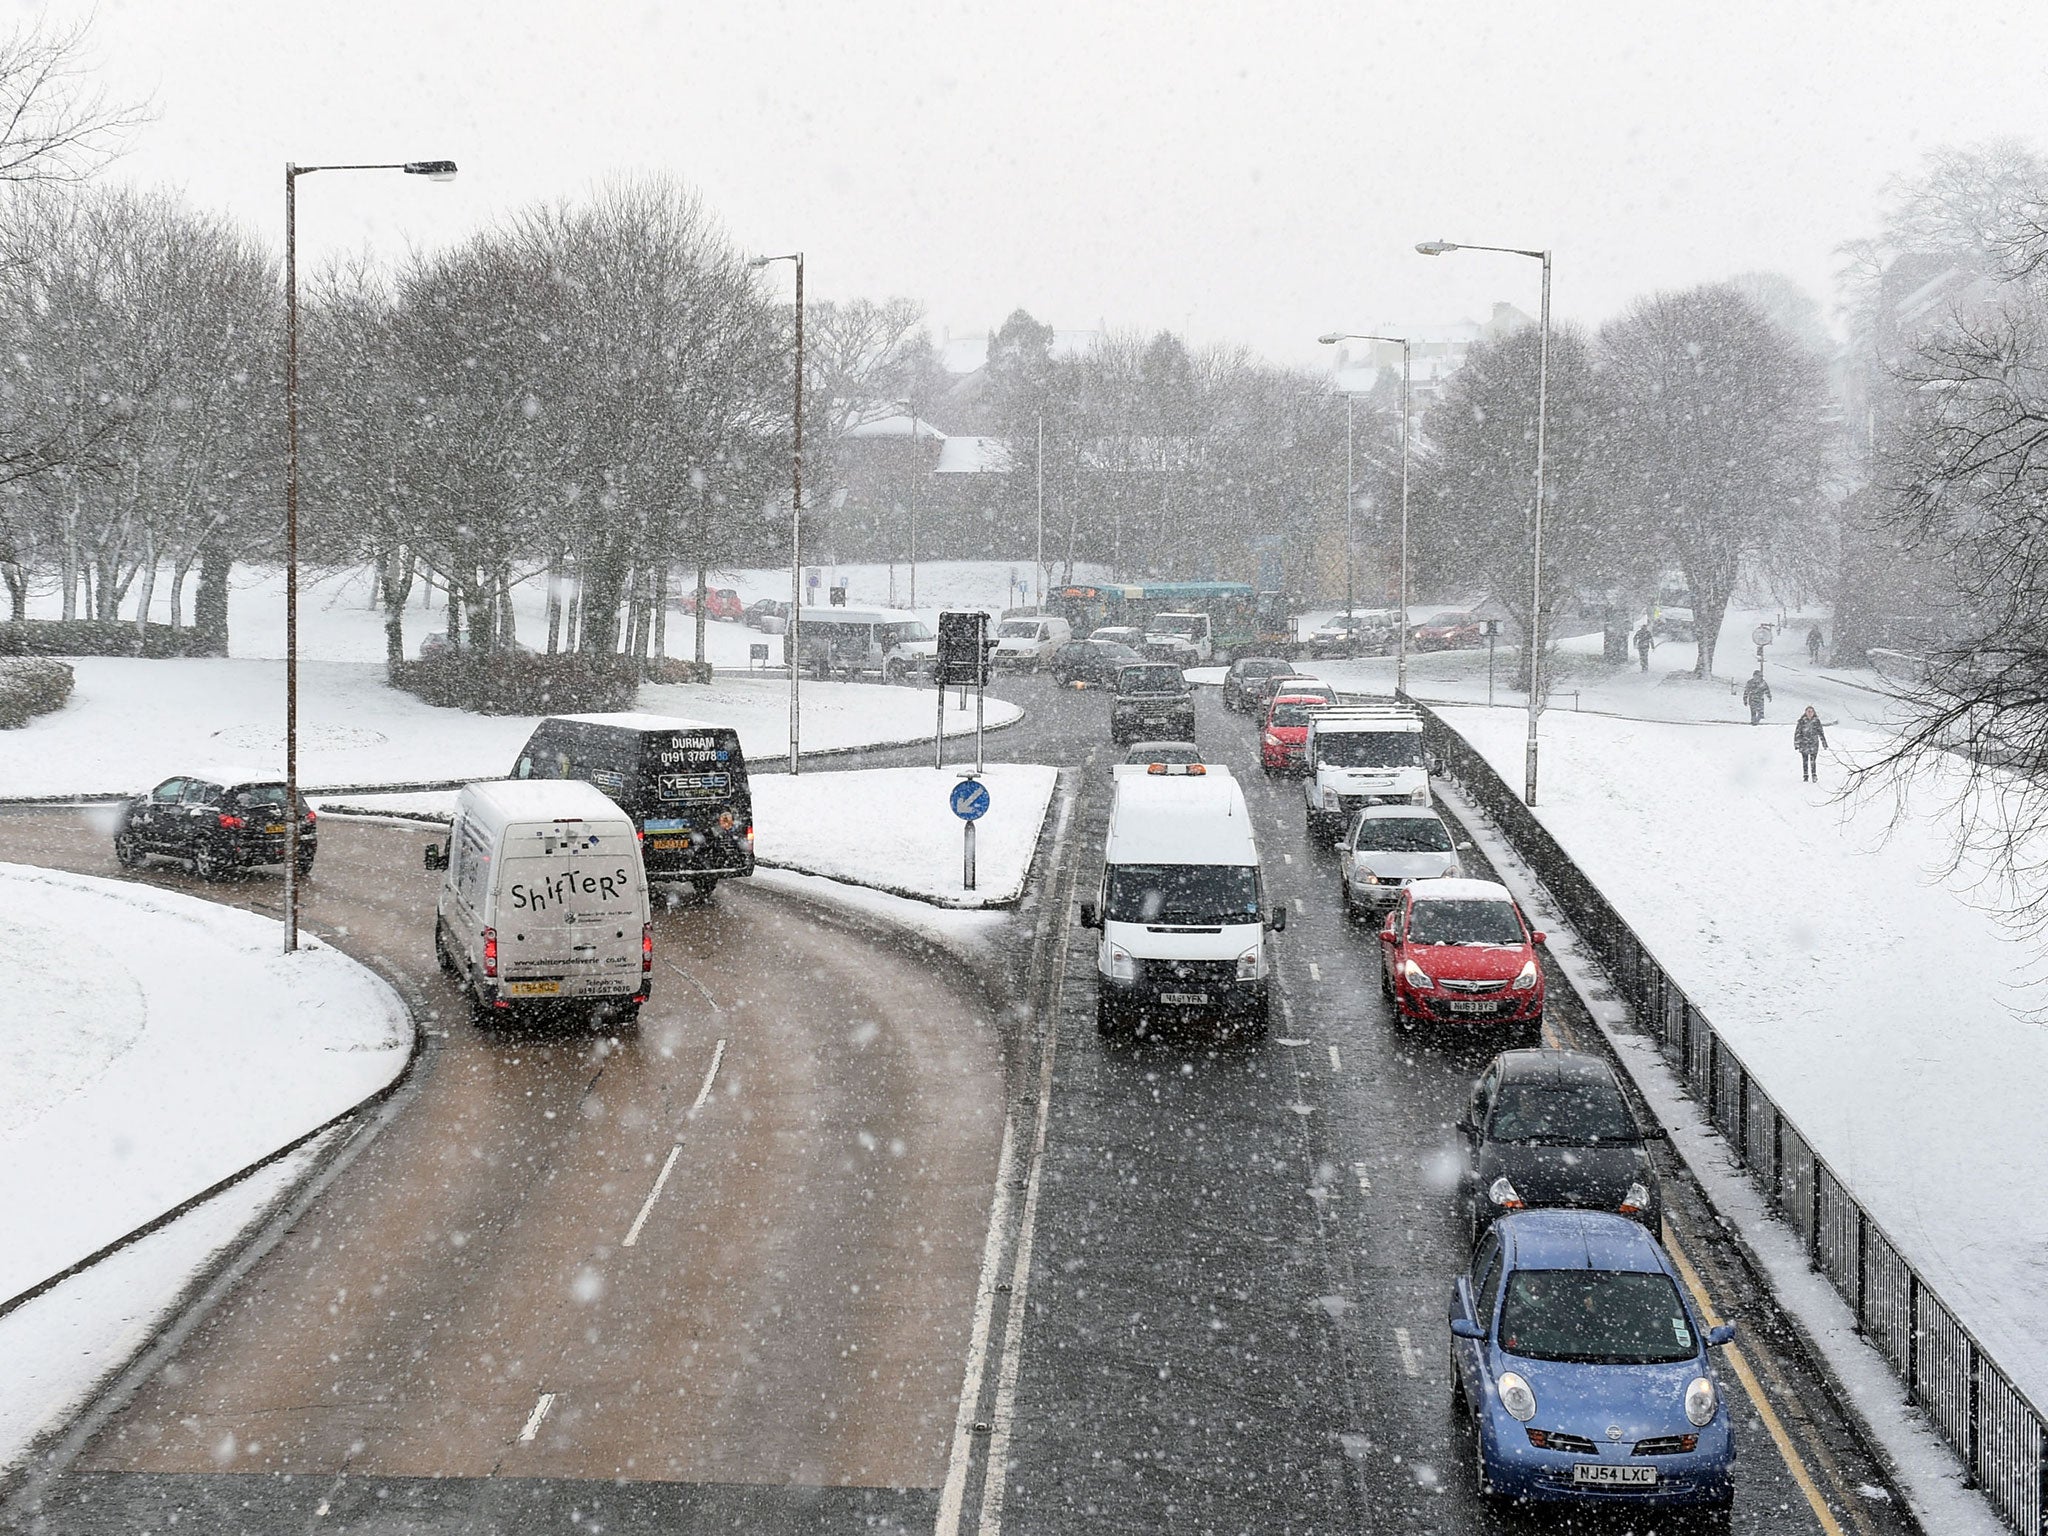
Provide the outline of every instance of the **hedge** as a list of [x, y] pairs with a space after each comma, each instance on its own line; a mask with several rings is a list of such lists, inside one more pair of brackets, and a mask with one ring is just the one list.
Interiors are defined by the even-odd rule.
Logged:
[[40, 658], [0, 660], [0, 728], [19, 728], [36, 716], [57, 710], [67, 702], [73, 686], [73, 668], [61, 662]]
[[212, 636], [197, 629], [150, 623], [138, 631], [135, 622], [122, 620], [78, 619], [70, 620], [0, 620], [0, 656], [100, 656], [160, 658], [219, 654]]
[[639, 680], [630, 658], [604, 659], [575, 654], [544, 655], [519, 651], [477, 652], [463, 650], [395, 664], [390, 670], [391, 683], [430, 704], [489, 714], [525, 715], [616, 711], [632, 707]]

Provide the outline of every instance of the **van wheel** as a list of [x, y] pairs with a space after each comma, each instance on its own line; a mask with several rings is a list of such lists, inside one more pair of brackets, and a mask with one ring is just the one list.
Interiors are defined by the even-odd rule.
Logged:
[[708, 898], [713, 892], [719, 883], [719, 877], [713, 876], [700, 876], [691, 878], [691, 883], [700, 897]]
[[113, 850], [117, 863], [123, 868], [132, 870], [143, 866], [146, 857], [132, 835], [124, 832], [114, 837]]
[[465, 995], [469, 1021], [472, 1027], [483, 1029], [492, 1027], [498, 1017], [498, 1011], [483, 1001], [477, 991], [472, 987], [465, 987]]
[[610, 1028], [621, 1032], [635, 1030], [639, 1027], [641, 1004], [633, 1003], [618, 1007], [607, 1022]]
[[445, 930], [437, 918], [434, 939], [435, 957], [439, 968], [444, 974], [455, 975], [457, 968], [446, 944]]

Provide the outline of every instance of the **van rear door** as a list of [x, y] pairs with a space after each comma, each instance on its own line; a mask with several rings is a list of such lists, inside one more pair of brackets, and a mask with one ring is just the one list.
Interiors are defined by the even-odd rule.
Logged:
[[635, 835], [628, 822], [561, 821], [515, 825], [507, 829], [493, 913], [505, 997], [591, 998], [632, 994], [640, 989], [643, 929], [649, 918], [646, 885]]
[[646, 788], [635, 809], [640, 813], [646, 868], [655, 875], [744, 875], [752, 872], [752, 805], [745, 763], [736, 732], [724, 726], [646, 733], [640, 775]]

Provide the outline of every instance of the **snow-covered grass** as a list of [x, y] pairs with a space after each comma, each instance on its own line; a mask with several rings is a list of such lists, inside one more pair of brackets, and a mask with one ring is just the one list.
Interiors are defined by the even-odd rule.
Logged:
[[359, 963], [305, 935], [299, 956], [283, 957], [276, 921], [164, 890], [0, 864], [0, 995], [8, 999], [9, 1028], [0, 1035], [0, 1210], [7, 1212], [8, 1238], [0, 1247], [0, 1297], [16, 1296], [388, 1085], [408, 1060], [413, 1038], [409, 1015], [389, 985]]

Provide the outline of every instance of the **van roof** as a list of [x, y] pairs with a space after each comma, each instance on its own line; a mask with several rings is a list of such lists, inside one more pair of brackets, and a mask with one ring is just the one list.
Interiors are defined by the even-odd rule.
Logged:
[[1150, 774], [1146, 765], [1116, 765], [1112, 770], [1115, 793], [1104, 854], [1108, 863], [1145, 864], [1246, 865], [1258, 863], [1253, 827], [1240, 785], [1227, 769], [1212, 765], [1203, 776]]
[[1311, 716], [1310, 727], [1313, 732], [1324, 735], [1399, 732], [1419, 732], [1423, 730], [1423, 721], [1412, 713], [1394, 710], [1347, 710], [1321, 711]]
[[801, 622], [805, 624], [868, 624], [921, 622], [919, 615], [909, 610], [881, 608], [811, 607], [807, 605], [802, 611]]
[[640, 732], [680, 730], [718, 730], [731, 728], [718, 723], [638, 712], [624, 711], [557, 715], [548, 717], [542, 724], [563, 721]]
[[617, 822], [630, 820], [617, 804], [592, 784], [574, 779], [541, 779], [533, 780], [492, 780], [469, 783], [462, 792], [463, 811], [488, 825], [501, 826], [524, 822], [570, 819]]

